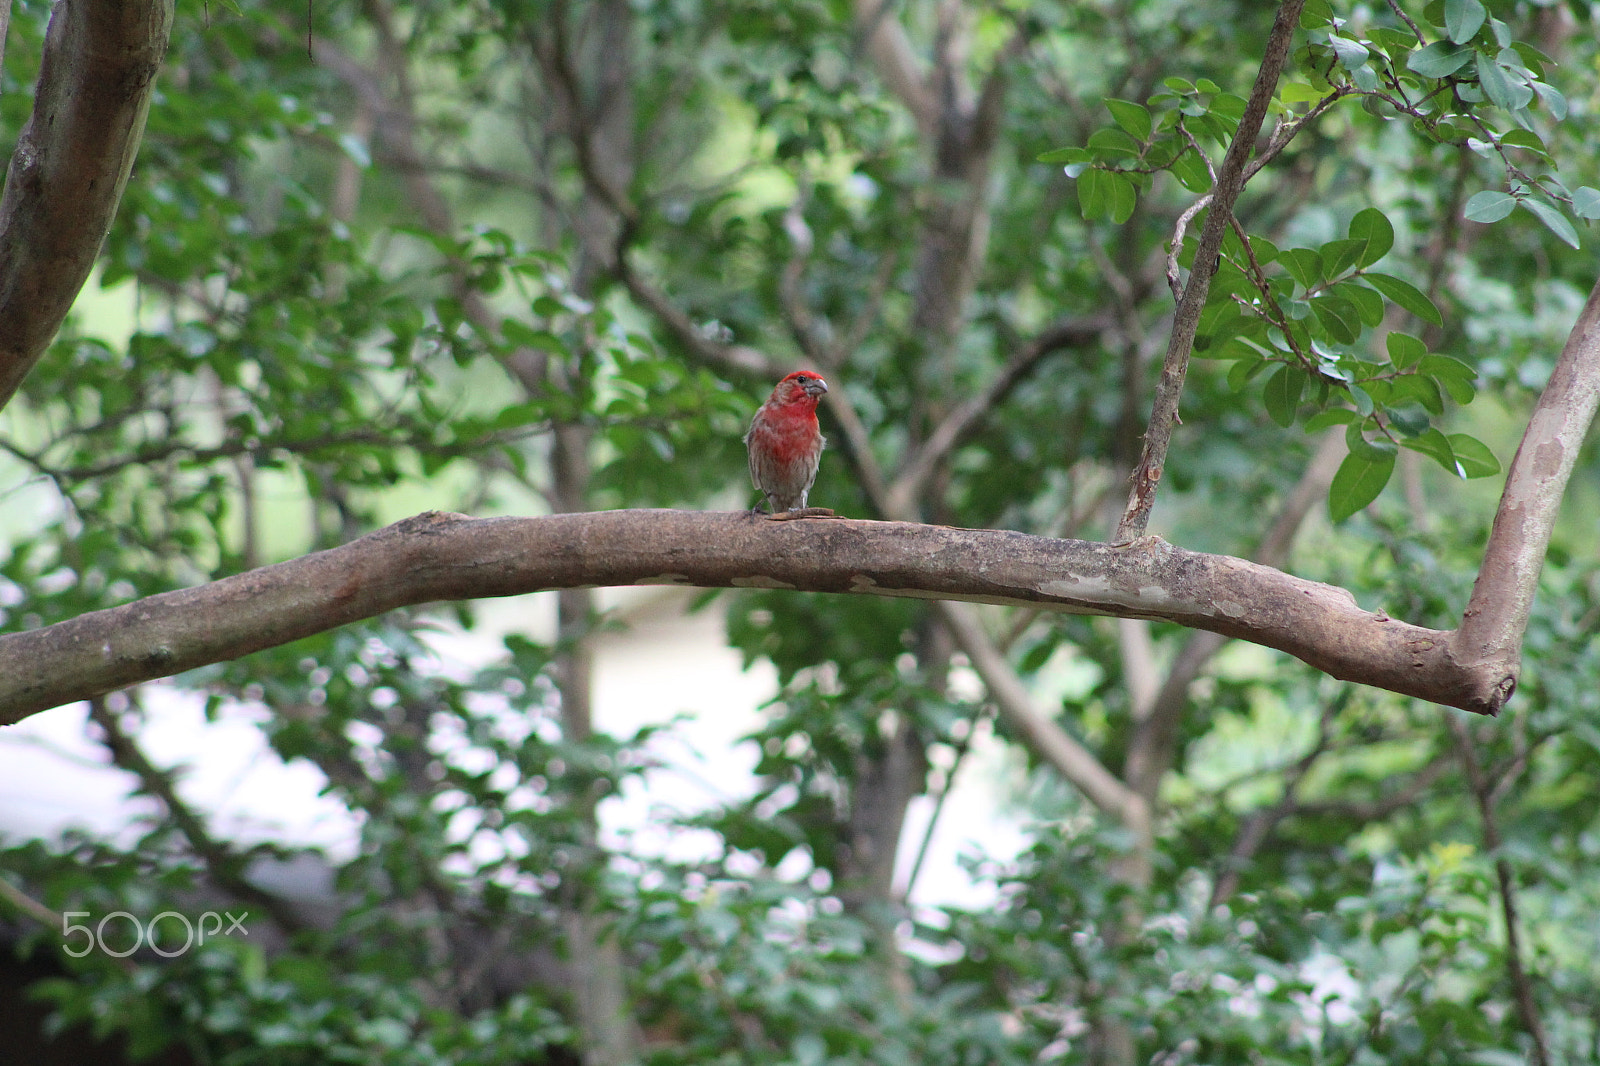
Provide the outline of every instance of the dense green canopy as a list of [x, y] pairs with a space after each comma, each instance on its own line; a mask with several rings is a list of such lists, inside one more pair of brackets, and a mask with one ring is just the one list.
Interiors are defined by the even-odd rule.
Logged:
[[[1172, 625], [1170, 572], [1090, 615], [1043, 612], [1035, 589], [969, 603], [800, 591], [736, 573], [673, 608], [725, 612], [728, 644], [779, 678], [757, 735], [759, 790], [673, 826], [715, 841], [712, 858], [684, 863], [602, 846], [604, 803], [649, 772], [651, 732], [617, 736], [591, 714], [593, 641], [613, 623], [586, 588], [560, 590], [557, 631], [514, 633], [486, 669], [447, 661], [433, 636], [443, 625], [474, 634], [476, 604], [339, 613], [361, 589], [323, 589], [303, 638], [149, 683], [191, 692], [213, 718], [256, 714], [274, 752], [315, 766], [362, 829], [315, 908], [262, 887], [260, 870], [300, 847], [230, 842], [139, 745], [150, 686], [92, 696], [95, 737], [161, 809], [134, 840], [3, 841], [19, 951], [55, 961], [63, 975], [35, 986], [59, 1019], [205, 1063], [1297, 1063], [1575, 1063], [1600, 1057], [1600, 804], [1600, 561], [1595, 554], [1594, 335], [1570, 332], [1600, 271], [1600, 60], [1593, 4], [1525, 0], [964, 2], [960, 0], [394, 0], [180, 7], [138, 141], [142, 52], [107, 94], [128, 112], [88, 175], [53, 121], [110, 122], [111, 110], [44, 103], [96, 1], [49, 5], [13, 4], [0, 112], [14, 161], [0, 209], [0, 381], [21, 382], [0, 418], [0, 619], [16, 635], [184, 588], [243, 589], [232, 620], [267, 632], [290, 607], [249, 571], [347, 543], [421, 510], [492, 516], [646, 508], [735, 511], [751, 504], [740, 434], [776, 378], [802, 364], [829, 378], [824, 465], [810, 500], [848, 516], [1106, 542], [1167, 559], [1146, 532], [1195, 553], [1251, 559], [1350, 592], [1370, 627], [1406, 622], [1452, 664], [1482, 629], [1494, 719], [1330, 676], [1300, 660], [1218, 636], [1254, 632], [1256, 603], [1212, 602], [1208, 633]], [[1005, 791], [1033, 828], [1022, 856], [972, 856], [997, 904], [977, 911], [907, 902], [908, 804], [944, 795], [976, 736], [992, 728], [1017, 754]], [[262, 938], [217, 938], [175, 957], [66, 953], [59, 914], [200, 912], [194, 901], [236, 901], [261, 915]], [[99, 241], [89, 187], [116, 209], [93, 273], [52, 344], [49, 292]], [[793, 522], [793, 544], [847, 570], [856, 523]], [[141, 681], [174, 672], [172, 647], [117, 650]], [[1575, 468], [1549, 543], [1505, 531], [1556, 503]]]

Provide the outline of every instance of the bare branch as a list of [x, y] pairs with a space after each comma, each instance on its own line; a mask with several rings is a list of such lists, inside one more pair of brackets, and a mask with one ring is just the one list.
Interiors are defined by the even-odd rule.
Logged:
[[[452, 210], [432, 178], [434, 168], [416, 145], [417, 121], [402, 49], [385, 33], [380, 33], [382, 61], [390, 68], [387, 72], [398, 87], [394, 98], [384, 90], [380, 77], [324, 38], [317, 37], [312, 45], [318, 64], [330, 70], [354, 92], [375, 121], [377, 133], [402, 176], [406, 196], [425, 227], [442, 237], [453, 238], [457, 232]], [[454, 292], [470, 322], [487, 336], [500, 337], [498, 316], [471, 282], [467, 264], [455, 257], [448, 260]], [[548, 361], [544, 352], [520, 347], [509, 353], [503, 362], [507, 370], [531, 396], [543, 390]]]
[[1329, 801], [1299, 804], [1294, 813], [1301, 816], [1316, 816], [1368, 822], [1385, 818], [1399, 810], [1414, 807], [1423, 794], [1447, 774], [1452, 764], [1448, 757], [1439, 757], [1424, 765], [1414, 773], [1409, 781], [1388, 794], [1372, 800], [1353, 800]]
[[1089, 343], [1111, 326], [1108, 316], [1093, 316], [1088, 318], [1060, 320], [1048, 327], [1028, 344], [1014, 354], [983, 391], [952, 409], [934, 429], [890, 487], [886, 514], [907, 519], [913, 512], [916, 498], [937, 467], [969, 434], [1043, 359], [1060, 350]]
[[1343, 711], [1350, 698], [1351, 689], [1346, 687], [1335, 700], [1326, 705], [1319, 720], [1318, 736], [1312, 747], [1287, 770], [1283, 783], [1283, 792], [1278, 802], [1253, 812], [1242, 826], [1213, 885], [1208, 910], [1229, 900], [1238, 888], [1242, 871], [1260, 850], [1276, 827], [1294, 811], [1296, 804], [1295, 795], [1302, 781], [1331, 745], [1331, 725], [1335, 716]]
[[1485, 848], [1494, 856], [1506, 938], [1506, 967], [1518, 1015], [1533, 1044], [1532, 1060], [1535, 1066], [1550, 1066], [1551, 1061], [1543, 1025], [1533, 993], [1531, 981], [1521, 959], [1521, 929], [1516, 901], [1515, 879], [1509, 862], [1501, 852], [1502, 841], [1494, 811], [1492, 795], [1494, 785], [1483, 774], [1474, 754], [1474, 742], [1464, 721], [1451, 714], [1447, 719], [1469, 786], [1477, 802], [1482, 823]]
[[65, 921], [62, 915], [27, 894], [4, 877], [0, 877], [0, 897], [6, 900], [17, 910], [49, 929], [54, 930], [66, 928]]
[[945, 601], [938, 604], [940, 614], [982, 680], [1002, 719], [1013, 729], [1029, 750], [1056, 770], [1098, 809], [1116, 819], [1120, 824], [1143, 833], [1149, 830], [1149, 808], [1142, 798], [1113, 775], [1090, 751], [1033, 707], [1032, 700], [1008, 662], [982, 628], [974, 609], [965, 603]]
[[97, 697], [89, 700], [89, 717], [100, 729], [114, 765], [137, 778], [141, 790], [161, 803], [217, 885], [238, 899], [266, 910], [283, 930], [292, 932], [305, 925], [285, 901], [250, 882], [243, 872], [247, 859], [228, 843], [217, 840], [210, 832], [202, 816], [178, 796], [174, 772], [157, 767], [122, 726], [120, 716], [109, 708], [105, 700]]
[[617, 275], [627, 289], [688, 352], [697, 362], [737, 377], [775, 378], [783, 365], [759, 349], [745, 345], [724, 343], [697, 325], [659, 289], [643, 278], [634, 268], [625, 249], [619, 254], [616, 266]]
[[1480, 713], [1496, 714], [1506, 697], [1496, 672], [1463, 667], [1449, 652], [1451, 633], [1421, 628], [1361, 609], [1348, 592], [1232, 557], [1188, 551], [1148, 537], [1129, 547], [1045, 538], [1013, 532], [853, 520], [774, 522], [740, 512], [628, 510], [527, 518], [477, 519], [431, 511], [337, 547], [185, 590], [164, 593], [37, 629], [0, 636], [0, 725], [73, 700], [240, 656], [408, 605], [583, 586], [662, 584], [705, 587], [759, 587], [1041, 606], [1059, 612], [1163, 619], [1279, 648], [1332, 675]]
[[1452, 653], [1466, 667], [1500, 671], [1507, 699], [1519, 678], [1521, 646], [1543, 562], [1564, 491], [1600, 401], [1600, 286], [1597, 282], [1578, 318], [1534, 410], [1512, 462], [1475, 586], [1452, 644]]
[[825, 409], [844, 434], [842, 445], [852, 466], [856, 472], [859, 485], [878, 515], [888, 518], [910, 519], [911, 515], [897, 515], [888, 509], [890, 492], [880, 465], [872, 449], [870, 432], [846, 392], [842, 390], [830, 393]]
[[47, 32], [33, 113], [16, 143], [0, 204], [0, 407], [9, 401], [55, 336], [88, 275], [113, 220], [141, 140], [155, 79], [167, 46], [173, 15], [172, 0], [84, 0], [56, 5]]
[[852, 5], [858, 30], [863, 36], [866, 49], [885, 84], [901, 101], [911, 113], [924, 138], [932, 139], [937, 132], [939, 109], [926, 75], [919, 69], [917, 60], [901, 25], [889, 16], [893, 0], [853, 0]]
[[1113, 540], [1126, 544], [1144, 535], [1178, 413], [1189, 358], [1225, 232], [1245, 180], [1245, 170], [1288, 53], [1304, 0], [1284, 0], [1279, 9], [1256, 81], [1220, 171], [1187, 283], [1178, 307], [1141, 458], [1132, 476], [1133, 485], [1127, 507]]
[[8, 35], [12, 4], [10, 0], [0, 0], [0, 63], [3, 63], [5, 44]]

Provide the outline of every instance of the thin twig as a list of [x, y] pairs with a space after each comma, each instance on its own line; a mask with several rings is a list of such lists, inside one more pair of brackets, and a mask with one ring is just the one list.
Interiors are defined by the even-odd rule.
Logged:
[[890, 487], [887, 515], [903, 520], [912, 520], [915, 500], [938, 466], [970, 433], [1043, 359], [1058, 351], [1092, 342], [1113, 324], [1105, 315], [1076, 319], [1064, 319], [1052, 324], [1012, 356], [981, 392], [952, 409], [921, 444]]
[[934, 805], [905, 885], [904, 896], [909, 900], [922, 870], [930, 849], [932, 840], [943, 810], [953, 790], [956, 776], [969, 752], [979, 726], [986, 716], [986, 707], [980, 707], [977, 713], [970, 719], [968, 731], [958, 742], [955, 748], [955, 756], [950, 768], [945, 775], [942, 787], [934, 800]]
[[124, 729], [118, 715], [110, 709], [103, 696], [89, 700], [89, 718], [103, 731], [105, 744], [115, 765], [135, 776], [142, 791], [161, 803], [196, 855], [204, 861], [207, 871], [219, 886], [237, 898], [266, 910], [283, 930], [292, 931], [302, 928], [304, 923], [284, 901], [250, 882], [242, 873], [245, 857], [234, 850], [232, 846], [213, 837], [201, 816], [178, 796], [173, 772], [158, 768]]
[[1001, 717], [1035, 756], [1052, 766], [1094, 806], [1143, 838], [1150, 831], [1149, 810], [1145, 800], [1110, 772], [1096, 756], [1047, 717], [1039, 713], [1015, 673], [981, 625], [974, 607], [966, 603], [942, 600], [936, 604], [945, 623], [982, 680]]
[[1174, 429], [1191, 352], [1228, 221], [1246, 180], [1245, 170], [1288, 53], [1304, 0], [1284, 0], [1278, 12], [1254, 87], [1222, 165], [1183, 298], [1179, 303], [1141, 458], [1132, 476], [1133, 485], [1126, 508], [1113, 542], [1124, 545], [1144, 536]]
[[1447, 721], [1456, 745], [1465, 775], [1478, 807], [1482, 823], [1485, 848], [1493, 856], [1506, 931], [1506, 966], [1518, 1015], [1533, 1044], [1533, 1060], [1536, 1066], [1549, 1066], [1550, 1060], [1545, 1033], [1530, 980], [1521, 960], [1521, 937], [1514, 876], [1508, 861], [1501, 852], [1503, 842], [1494, 812], [1491, 783], [1484, 778], [1473, 751], [1473, 741], [1465, 723], [1453, 714], [1447, 714]]
[[1330, 750], [1332, 738], [1332, 723], [1348, 704], [1354, 692], [1353, 686], [1344, 685], [1337, 696], [1325, 706], [1319, 719], [1317, 737], [1312, 746], [1286, 773], [1282, 795], [1277, 803], [1254, 812], [1241, 828], [1224, 862], [1223, 869], [1214, 883], [1208, 907], [1215, 907], [1227, 901], [1238, 888], [1242, 871], [1265, 843], [1275, 828], [1295, 811], [1297, 804], [1296, 793], [1301, 783], [1319, 759]]

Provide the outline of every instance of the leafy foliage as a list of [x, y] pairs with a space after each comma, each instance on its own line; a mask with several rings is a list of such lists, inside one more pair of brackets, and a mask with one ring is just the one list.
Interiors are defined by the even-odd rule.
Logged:
[[[147, 136], [93, 290], [0, 424], [8, 507], [0, 603], [7, 626], [32, 627], [333, 544], [420, 508], [534, 512], [558, 497], [558, 453], [581, 437], [587, 506], [746, 506], [740, 432], [769, 382], [719, 344], [823, 366], [859, 420], [867, 458], [894, 474], [963, 402], [1013, 375], [930, 475], [913, 504], [928, 521], [1092, 537], [1124, 484], [1171, 303], [1166, 274], [1193, 271], [1195, 207], [1237, 125], [1268, 21], [1259, 7], [1220, 0], [973, 6], [950, 90], [1000, 108], [992, 155], [964, 174], [981, 112], [942, 151], [881, 75], [843, 3], [680, 0], [626, 4], [628, 179], [598, 194], [550, 34], [585, 42], [575, 79], [618, 68], [591, 36], [600, 6], [495, 0], [463, 4], [317, 4], [310, 27], [269, 4], [183, 9]], [[1458, 744], [1434, 707], [1344, 686], [1248, 648], [1230, 648], [1190, 687], [1141, 887], [1120, 876], [1136, 843], [1020, 754], [1000, 788], [1031, 823], [1023, 854], [972, 856], [989, 908], [854, 902], [859, 824], [893, 753], [910, 753], [916, 792], [938, 797], [991, 727], [971, 674], [918, 601], [755, 592], [721, 598], [731, 647], [776, 669], [779, 687], [758, 730], [756, 791], [659, 827], [709, 844], [694, 862], [635, 852], [598, 834], [595, 812], [652, 772], [652, 735], [591, 734], [567, 717], [566, 640], [487, 636], [471, 608], [402, 613], [189, 674], [172, 684], [214, 718], [254, 715], [279, 758], [313, 764], [361, 827], [352, 854], [321, 857], [331, 918], [262, 913], [270, 944], [222, 939], [178, 960], [58, 957], [64, 976], [36, 987], [59, 1021], [122, 1035], [136, 1056], [178, 1047], [211, 1062], [565, 1062], [587, 1039], [574, 989], [575, 914], [603, 929], [617, 951], [644, 1062], [1081, 1063], [1106, 1031], [1126, 1033], [1141, 1062], [1500, 1063], [1530, 1050], [1507, 967], [1499, 864], [1518, 887], [1533, 996], [1556, 1054], [1580, 1062], [1595, 1045], [1596, 780], [1600, 773], [1599, 593], [1586, 494], [1556, 539], [1528, 635], [1526, 678], [1506, 721], [1468, 727], [1466, 746], [1493, 791], [1500, 848], [1491, 850]], [[1409, 621], [1444, 627], [1459, 619], [1490, 506], [1475, 480], [1495, 475], [1594, 271], [1576, 248], [1600, 209], [1589, 9], [1467, 0], [1369, 6], [1308, 2], [1266, 144], [1216, 268], [1162, 497], [1165, 537], [1244, 555], [1305, 467], [1309, 434], [1342, 427], [1348, 454], [1304, 540], [1292, 566]], [[247, 896], [251, 873], [309, 858], [293, 845], [217, 841], [166, 802], [134, 841], [9, 842], [2, 864], [51, 908], [148, 915], [195, 898]], [[1017, 610], [999, 631], [1021, 673], [1071, 736], [1122, 773], [1147, 672], [1106, 619], [1039, 619]], [[814, 502], [871, 515], [861, 456], [836, 414]], [[19, 129], [47, 10], [17, 6], [0, 117]], [[928, 298], [961, 220], [980, 211], [987, 240], [963, 297]], [[922, 58], [958, 35], [929, 3], [884, 7]], [[487, 667], [450, 662], [433, 635], [446, 622], [496, 645]], [[98, 705], [131, 734], [149, 700], [135, 692]], [[1153, 661], [1177, 661], [1188, 634], [1154, 630]], [[1021, 354], [1062, 322], [1088, 337]], [[59, 957], [55, 930], [40, 930], [21, 948]], [[646, 293], [663, 294], [691, 328], [673, 329]]]

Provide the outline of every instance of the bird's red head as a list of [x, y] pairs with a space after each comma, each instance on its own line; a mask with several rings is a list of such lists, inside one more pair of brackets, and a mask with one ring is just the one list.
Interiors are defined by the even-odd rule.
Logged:
[[773, 391], [772, 400], [780, 404], [804, 403], [814, 409], [820, 397], [828, 391], [828, 387], [824, 379], [814, 371], [802, 370], [788, 375], [780, 381]]

